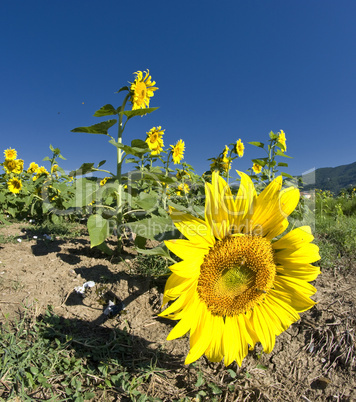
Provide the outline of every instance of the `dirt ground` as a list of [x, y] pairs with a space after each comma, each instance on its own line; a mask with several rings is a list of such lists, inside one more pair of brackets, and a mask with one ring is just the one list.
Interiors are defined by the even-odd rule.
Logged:
[[[174, 323], [157, 317], [161, 304], [163, 284], [141, 275], [137, 275], [133, 269], [134, 256], [127, 255], [124, 261], [117, 263], [105, 257], [98, 251], [91, 249], [88, 236], [82, 236], [75, 239], [45, 239], [42, 235], [34, 240], [30, 225], [21, 230], [25, 226], [15, 225], [0, 227], [0, 235], [15, 235], [21, 242], [0, 244], [0, 316], [13, 318], [25, 306], [35, 306], [39, 314], [50, 304], [55, 313], [94, 331], [100, 328], [117, 328], [127, 331], [132, 340], [133, 355], [138, 359], [149, 352], [153, 355], [158, 350], [171, 357], [161, 364], [166, 370], [166, 378], [154, 384], [154, 396], [167, 401], [185, 396], [187, 387], [196, 377], [197, 368], [209, 379], [225, 384], [232, 380], [222, 364], [209, 363], [203, 356], [194, 367], [183, 366], [190, 342], [187, 337], [172, 341], [165, 340]], [[248, 400], [277, 401], [356, 401], [355, 355], [356, 299], [356, 271], [345, 274], [335, 268], [334, 272], [324, 271], [314, 283], [318, 291], [314, 299], [319, 302], [313, 309], [302, 314], [300, 321], [294, 324], [277, 339], [275, 348], [271, 354], [263, 354], [260, 345], [247, 356], [239, 370], [235, 363], [229, 368], [237, 370], [239, 381], [235, 381], [234, 389], [224, 394], [223, 401]], [[126, 307], [126, 314], [109, 320], [103, 312], [107, 305], [103, 305], [97, 300], [101, 297], [106, 304], [109, 300], [122, 301]], [[85, 299], [73, 289], [88, 281], [95, 281], [95, 286], [88, 291]]]

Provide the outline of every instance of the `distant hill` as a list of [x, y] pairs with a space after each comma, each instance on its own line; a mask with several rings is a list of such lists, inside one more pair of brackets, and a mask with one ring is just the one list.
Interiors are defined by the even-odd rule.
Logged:
[[304, 189], [306, 190], [310, 189], [315, 188], [323, 190], [329, 190], [335, 194], [338, 194], [341, 189], [346, 188], [350, 186], [356, 186], [356, 162], [353, 163], [332, 168], [319, 168], [314, 171], [303, 176], [303, 180], [305, 184]]

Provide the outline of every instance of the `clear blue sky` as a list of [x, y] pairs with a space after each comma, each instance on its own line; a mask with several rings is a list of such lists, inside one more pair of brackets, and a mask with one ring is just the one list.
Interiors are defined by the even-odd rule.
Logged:
[[300, 174], [312, 168], [336, 166], [356, 162], [356, 23], [356, 1], [333, 0], [295, 1], [276, 0], [186, 1], [118, 1], [21, 0], [2, 2], [0, 7], [1, 81], [0, 113], [1, 119], [1, 151], [9, 147], [15, 148], [27, 167], [32, 160], [40, 163], [44, 156], [50, 155], [49, 144], [59, 148], [67, 159], [60, 165], [65, 169], [75, 169], [85, 162], [98, 162], [107, 158], [109, 168], [113, 171], [116, 150], [105, 136], [69, 132], [76, 127], [94, 124], [104, 120], [91, 115], [107, 102], [119, 107], [123, 98], [114, 92], [134, 79], [133, 72], [149, 68], [158, 88], [149, 106], [160, 106], [159, 110], [142, 118], [132, 119], [127, 126], [124, 140], [127, 144], [134, 138], [144, 138], [151, 127], [161, 125], [165, 130], [165, 146], [182, 138], [186, 144], [185, 161], [193, 165], [200, 174], [209, 168], [208, 158], [217, 156], [227, 144], [241, 138], [246, 146], [245, 156], [233, 165], [235, 169], [245, 170], [251, 166], [251, 158], [264, 156], [261, 150], [247, 144], [248, 141], [265, 141], [269, 132], [284, 129], [287, 139], [288, 154], [294, 157], [286, 170], [289, 174]]

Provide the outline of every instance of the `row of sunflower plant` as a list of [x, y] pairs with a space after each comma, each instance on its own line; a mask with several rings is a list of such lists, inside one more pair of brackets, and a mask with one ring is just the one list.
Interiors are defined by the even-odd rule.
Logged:
[[17, 159], [17, 151], [12, 148], [6, 149], [4, 152], [5, 161], [0, 164], [5, 172], [0, 177], [1, 190], [0, 193], [0, 210], [3, 215], [8, 215], [14, 218], [33, 218], [39, 220], [49, 218], [54, 222], [58, 221], [61, 214], [60, 212], [72, 207], [72, 202], [74, 198], [74, 191], [71, 184], [73, 179], [64, 173], [63, 169], [57, 163], [57, 158], [65, 159], [61, 154], [59, 149], [49, 145], [52, 152], [52, 157], [45, 157], [42, 161], [50, 161], [50, 167], [48, 171], [45, 166], [39, 166], [36, 162], [31, 162], [26, 170], [24, 167], [24, 159]]

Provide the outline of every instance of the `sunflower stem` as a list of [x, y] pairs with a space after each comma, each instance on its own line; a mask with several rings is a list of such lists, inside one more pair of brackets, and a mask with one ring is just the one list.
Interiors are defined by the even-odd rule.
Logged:
[[[122, 173], [123, 152], [121, 148], [117, 147], [117, 173], [116, 177], [118, 182], [118, 190], [116, 194], [117, 208], [117, 228], [118, 226], [117, 235], [118, 237], [117, 242], [118, 252], [121, 252], [121, 247], [122, 231], [121, 224], [122, 226], [123, 211], [122, 200], [123, 196]], [[118, 136], [117, 143], [122, 145], [122, 136], [125, 126], [123, 126], [123, 114], [125, 107], [131, 93], [128, 93], [125, 98], [122, 104], [119, 115], [118, 130]]]

